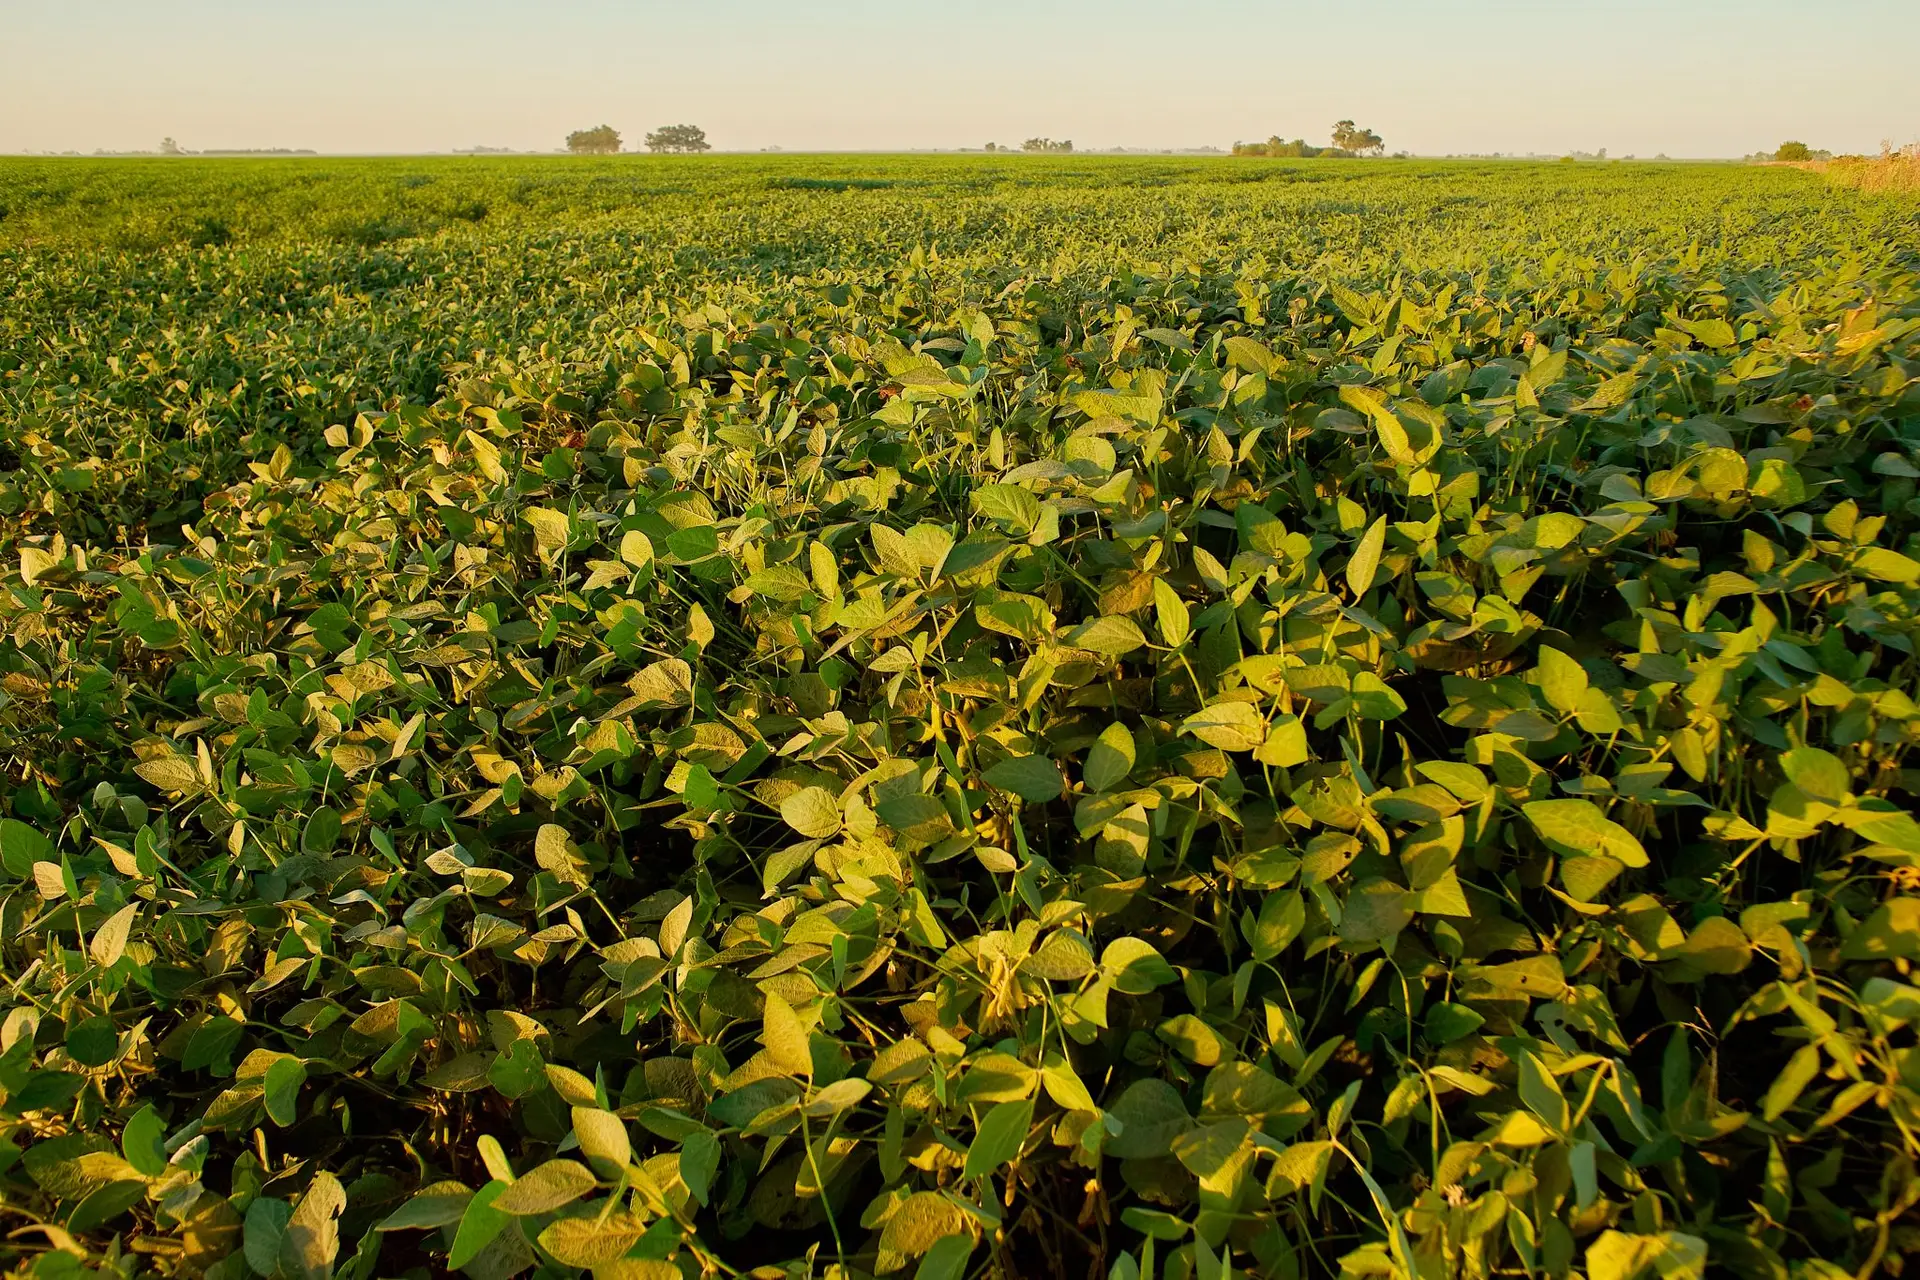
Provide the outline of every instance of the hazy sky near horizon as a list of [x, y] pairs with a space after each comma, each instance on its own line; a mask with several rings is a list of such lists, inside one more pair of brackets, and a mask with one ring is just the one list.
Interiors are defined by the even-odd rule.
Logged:
[[1920, 139], [1920, 0], [1266, 0], [814, 0], [679, 0], [0, 0], [0, 152], [155, 148], [164, 135], [191, 149], [291, 147], [360, 152], [438, 151], [472, 146], [556, 149], [570, 129], [612, 123], [635, 149], [646, 129], [681, 120], [702, 125], [717, 149], [872, 150], [1016, 144], [1033, 134], [1072, 139], [1081, 147], [1194, 147], [1281, 134], [1323, 143], [1334, 119], [1350, 117], [1382, 134], [1390, 149], [1420, 153], [1609, 151], [1610, 155], [1737, 156], [1792, 138], [1840, 152]]

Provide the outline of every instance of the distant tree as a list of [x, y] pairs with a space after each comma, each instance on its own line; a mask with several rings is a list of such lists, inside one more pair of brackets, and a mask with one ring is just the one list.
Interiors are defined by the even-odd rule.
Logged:
[[1384, 142], [1378, 134], [1369, 129], [1356, 126], [1351, 119], [1337, 122], [1332, 131], [1332, 144], [1335, 149], [1355, 154], [1378, 154], [1384, 150]]
[[1811, 148], [1803, 142], [1795, 141], [1782, 142], [1774, 153], [1773, 159], [1784, 162], [1802, 162], [1811, 160], [1813, 156]]
[[571, 132], [566, 140], [567, 150], [575, 154], [605, 155], [619, 153], [622, 145], [622, 135], [610, 126], [604, 124], [595, 128]]
[[1028, 138], [1021, 146], [1021, 151], [1033, 153], [1063, 153], [1072, 152], [1074, 148], [1071, 140], [1056, 141], [1045, 137]]
[[1242, 156], [1253, 156], [1273, 158], [1307, 158], [1322, 155], [1326, 149], [1315, 147], [1298, 138], [1289, 141], [1275, 134], [1263, 143], [1234, 143], [1232, 154]]
[[688, 123], [662, 127], [646, 135], [645, 144], [648, 150], [657, 153], [696, 153], [711, 150], [703, 129]]
[[177, 156], [186, 154], [173, 137], [165, 137], [160, 144], [160, 154], [170, 156]]

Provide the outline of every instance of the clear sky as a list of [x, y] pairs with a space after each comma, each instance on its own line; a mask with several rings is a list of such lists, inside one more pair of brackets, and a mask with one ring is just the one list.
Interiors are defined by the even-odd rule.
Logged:
[[304, 147], [327, 151], [435, 151], [478, 145], [551, 150], [572, 129], [610, 122], [636, 147], [647, 128], [682, 121], [703, 125], [717, 149], [895, 149], [973, 146], [1045, 135], [1086, 146], [1193, 147], [1280, 134], [1323, 143], [1333, 120], [1349, 116], [1413, 153], [1599, 150], [1615, 155], [1737, 156], [1792, 138], [1840, 152], [1920, 139], [1920, 0], [944, 0], [6, 0], [0, 0], [0, 152], [153, 148], [167, 135], [189, 148]]

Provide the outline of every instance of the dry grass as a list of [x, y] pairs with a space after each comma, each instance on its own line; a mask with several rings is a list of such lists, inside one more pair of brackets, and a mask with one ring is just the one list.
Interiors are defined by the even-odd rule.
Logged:
[[1822, 170], [1829, 181], [1866, 191], [1887, 192], [1920, 192], [1920, 144], [1911, 143], [1899, 149], [1884, 145], [1879, 157], [1840, 157], [1822, 166]]

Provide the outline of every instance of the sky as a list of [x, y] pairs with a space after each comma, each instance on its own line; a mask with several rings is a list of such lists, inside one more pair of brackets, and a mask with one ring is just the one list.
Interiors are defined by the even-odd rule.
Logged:
[[612, 123], [635, 149], [648, 128], [682, 121], [703, 126], [716, 150], [885, 150], [972, 147], [1045, 135], [1087, 147], [1191, 148], [1280, 135], [1324, 143], [1334, 120], [1349, 117], [1381, 134], [1389, 149], [1424, 154], [1598, 151], [1615, 156], [1734, 157], [1794, 139], [1841, 153], [1920, 139], [1920, 0], [944, 0], [166, 0], [0, 0], [0, 152], [153, 149], [167, 136], [189, 149], [304, 147], [326, 152], [426, 152], [483, 146], [552, 151], [572, 129]]

